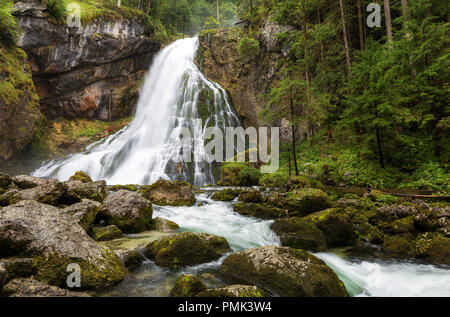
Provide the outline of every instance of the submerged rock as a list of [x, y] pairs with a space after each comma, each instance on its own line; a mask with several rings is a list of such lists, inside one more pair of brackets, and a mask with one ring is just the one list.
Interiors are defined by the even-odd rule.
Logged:
[[219, 259], [224, 253], [231, 251], [228, 243], [225, 238], [205, 233], [199, 233], [186, 232], [177, 234], [152, 242], [146, 246], [144, 252], [149, 258], [154, 259], [155, 263], [160, 266], [174, 268], [204, 263]]
[[6, 257], [19, 255], [33, 257], [33, 264], [36, 270], [35, 278], [59, 286], [66, 286], [67, 266], [72, 263], [78, 264], [81, 269], [82, 289], [96, 289], [109, 287], [121, 281], [127, 274], [126, 268], [117, 256], [109, 249], [100, 247], [89, 237], [85, 231], [72, 217], [61, 210], [52, 206], [32, 201], [23, 201], [0, 210], [0, 257]]
[[10, 297], [91, 297], [86, 293], [69, 291], [69, 290], [60, 288], [55, 286], [51, 286], [33, 279], [22, 279], [15, 279], [11, 280], [8, 284], [4, 286], [3, 291], [6, 294]]
[[268, 296], [267, 292], [261, 289], [256, 286], [244, 285], [230, 285], [224, 287], [211, 289], [207, 289], [198, 293], [196, 297], [266, 297]]
[[142, 186], [139, 191], [144, 197], [150, 200], [154, 204], [163, 206], [167, 205], [172, 206], [193, 206], [196, 200], [193, 191], [193, 186], [183, 181], [177, 181], [173, 182], [165, 180], [160, 180], [155, 183], [151, 185]]
[[123, 190], [120, 190], [112, 194], [107, 197], [100, 209], [100, 217], [105, 219], [108, 224], [115, 225], [121, 229], [124, 233], [134, 233], [141, 232], [147, 229], [152, 219], [153, 209], [151, 202], [137, 193]]
[[198, 278], [191, 274], [183, 274], [178, 277], [174, 287], [171, 290], [169, 296], [174, 297], [195, 297], [198, 293], [207, 289], [206, 285]]
[[315, 252], [327, 250], [326, 235], [312, 223], [305, 221], [298, 217], [292, 217], [287, 219], [278, 219], [271, 225], [271, 229], [279, 236], [283, 246], [288, 246], [294, 248], [315, 251]]
[[225, 259], [220, 268], [220, 272], [229, 278], [241, 281], [258, 286], [268, 291], [274, 295], [290, 297], [303, 297], [348, 296], [344, 285], [337, 276], [323, 261], [312, 255], [302, 250], [285, 247], [267, 246], [246, 250], [232, 254]]
[[123, 235], [122, 231], [116, 226], [114, 225], [108, 225], [110, 226], [102, 227], [94, 227], [92, 230], [92, 237], [97, 241], [105, 241], [112, 240], [117, 238], [121, 238]]

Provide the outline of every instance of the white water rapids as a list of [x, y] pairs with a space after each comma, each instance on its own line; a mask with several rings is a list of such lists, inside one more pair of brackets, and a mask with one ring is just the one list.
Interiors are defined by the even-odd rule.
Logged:
[[[178, 137], [180, 127], [190, 127], [199, 136], [202, 145], [204, 141], [203, 129], [209, 125], [221, 128], [239, 126], [239, 120], [231, 106], [226, 93], [219, 85], [206, 79], [194, 63], [198, 42], [196, 37], [177, 41], [163, 49], [155, 58], [145, 82], [134, 119], [129, 126], [111, 136], [88, 147], [85, 152], [46, 163], [33, 173], [36, 177], [55, 177], [65, 181], [77, 171], [84, 170], [94, 179], [104, 179], [110, 184], [151, 184], [160, 178], [171, 179], [179, 177], [197, 185], [215, 183], [215, 165], [201, 162], [183, 166], [181, 173], [176, 173], [177, 167], [173, 162], [180, 154], [181, 144]], [[406, 262], [372, 262], [364, 260], [349, 260], [330, 253], [315, 254], [328, 263], [345, 284], [350, 294], [354, 296], [450, 296], [450, 270], [429, 265]], [[155, 215], [174, 221], [184, 230], [212, 233], [226, 238], [234, 251], [265, 245], [280, 245], [279, 240], [270, 229], [271, 221], [264, 221], [245, 217], [233, 212], [231, 203], [219, 202], [209, 199], [207, 194], [199, 194], [196, 199], [207, 204], [200, 207], [155, 207]], [[148, 260], [134, 275], [134, 279], [126, 281], [114, 289], [113, 294], [127, 296], [166, 296], [180, 273], [158, 268]], [[187, 268], [181, 271], [198, 273], [209, 286], [219, 286], [225, 283], [204, 273], [216, 270], [220, 264], [221, 260], [195, 267]], [[204, 147], [194, 148], [194, 157], [204, 158]], [[193, 119], [204, 118], [203, 126], [196, 126]]]

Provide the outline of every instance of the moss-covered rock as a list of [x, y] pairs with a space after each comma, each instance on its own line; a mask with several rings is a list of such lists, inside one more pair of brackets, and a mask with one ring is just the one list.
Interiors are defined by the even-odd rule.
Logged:
[[92, 180], [90, 176], [88, 175], [83, 171], [77, 171], [74, 175], [69, 178], [69, 181], [80, 181], [83, 183], [87, 183], [92, 182]]
[[314, 213], [302, 218], [305, 221], [311, 222], [325, 234], [328, 247], [350, 246], [356, 244], [356, 234], [353, 226], [351, 222], [352, 213], [343, 209], [335, 208], [330, 208], [325, 210]]
[[85, 231], [89, 233], [91, 227], [100, 209], [101, 204], [95, 201], [87, 199], [84, 199], [79, 203], [74, 204], [63, 209], [63, 211], [71, 215]]
[[10, 176], [5, 173], [1, 172], [0, 173], [0, 189], [6, 190], [12, 182], [12, 180]]
[[239, 195], [238, 201], [240, 201], [250, 203], [261, 203], [263, 200], [263, 198], [261, 194], [258, 190], [252, 189], [248, 189], [250, 190], [244, 191]]
[[82, 227], [69, 215], [52, 206], [32, 201], [23, 201], [16, 204], [3, 208], [0, 214], [0, 257], [21, 256], [33, 257], [33, 266], [36, 270], [35, 278], [57, 286], [67, 287], [66, 281], [68, 273], [67, 268], [69, 264], [74, 263], [80, 265], [81, 273], [82, 289], [102, 289], [113, 285], [121, 281], [128, 273], [125, 267], [118, 257], [109, 249], [100, 247], [95, 241], [90, 238]]
[[136, 249], [127, 250], [123, 249], [119, 249], [114, 251], [114, 252], [121, 260], [124, 264], [128, 270], [133, 271], [137, 270], [145, 259], [141, 252]]
[[260, 288], [256, 286], [244, 285], [231, 285], [223, 287], [211, 289], [207, 289], [198, 293], [196, 297], [246, 297], [251, 298], [262, 297], [266, 297], [268, 296], [267, 292]]
[[17, 197], [19, 190], [17, 189], [10, 189], [2, 193], [0, 193], [0, 206], [7, 206], [13, 203], [13, 197]]
[[34, 200], [42, 203], [56, 206], [60, 203], [66, 191], [66, 186], [62, 183], [54, 179], [50, 179], [46, 180], [42, 180], [39, 185], [26, 189], [20, 191], [13, 195], [10, 199], [10, 205], [20, 201], [25, 200]]
[[285, 219], [278, 219], [271, 225], [271, 229], [279, 236], [283, 246], [286, 246], [294, 248], [315, 251], [315, 252], [327, 250], [326, 235], [312, 223], [305, 221], [298, 217], [292, 217]]
[[150, 227], [151, 230], [159, 231], [164, 232], [172, 232], [176, 231], [180, 228], [178, 224], [174, 222], [160, 217], [153, 218]]
[[33, 265], [33, 258], [28, 258], [12, 257], [10, 258], [5, 258], [0, 260], [0, 266], [3, 266], [8, 275], [8, 280], [21, 277], [28, 277], [34, 274], [37, 271]]
[[144, 252], [149, 258], [154, 259], [155, 263], [160, 266], [174, 268], [178, 268], [184, 266], [199, 264], [212, 261], [218, 259], [225, 253], [231, 251], [231, 250], [225, 238], [219, 237], [214, 235], [203, 233], [184, 232], [184, 233], [177, 234], [152, 242], [144, 248]]
[[70, 291], [66, 289], [60, 288], [56, 286], [52, 286], [42, 282], [32, 279], [19, 278], [11, 280], [8, 284], [4, 286], [3, 291], [7, 296], [12, 297], [91, 297], [87, 293]]
[[108, 225], [110, 226], [102, 227], [93, 227], [92, 230], [92, 237], [97, 241], [105, 241], [112, 240], [117, 238], [121, 238], [123, 235], [122, 231], [116, 226], [114, 225]]
[[330, 202], [328, 197], [326, 193], [319, 189], [307, 188], [302, 189], [298, 189], [287, 193], [286, 207], [290, 212], [291, 215], [295, 215], [304, 216], [317, 211], [323, 210], [330, 207]]
[[414, 230], [414, 216], [409, 216], [404, 218], [398, 219], [388, 223], [380, 223], [378, 226], [383, 232], [391, 234], [400, 234], [404, 233], [413, 232]]
[[153, 212], [153, 208], [151, 202], [135, 192], [121, 190], [108, 196], [105, 200], [100, 209], [99, 217], [105, 220], [108, 224], [118, 226], [124, 233], [135, 233], [143, 231], [147, 229], [151, 222]]
[[107, 187], [105, 181], [98, 181], [86, 183], [79, 181], [68, 181], [63, 183], [67, 186], [66, 192], [63, 198], [65, 203], [70, 205], [71, 204], [79, 202], [83, 199], [88, 199], [93, 200], [99, 202], [103, 202], [107, 195]]
[[262, 175], [259, 169], [252, 166], [251, 167], [251, 163], [229, 162], [223, 162], [221, 166], [220, 173], [220, 178], [217, 185], [226, 186], [255, 186], [259, 185], [259, 181]]
[[414, 249], [412, 244], [407, 239], [400, 235], [395, 235], [393, 236], [385, 236], [384, 241], [382, 245], [382, 249], [388, 256], [396, 258], [410, 258], [414, 256]]
[[147, 185], [140, 187], [139, 192], [146, 198], [150, 200], [154, 204], [163, 206], [167, 205], [172, 206], [193, 206], [196, 200], [193, 191], [193, 186], [183, 181], [177, 181], [173, 182], [165, 180], [160, 180], [155, 183], [151, 185]]
[[243, 281], [250, 284], [257, 285], [275, 295], [291, 297], [305, 297], [348, 296], [344, 285], [333, 271], [321, 260], [305, 251], [286, 247], [267, 246], [242, 251], [232, 254], [225, 259], [220, 268], [220, 272], [229, 278], [239, 281]]
[[267, 204], [248, 203], [244, 202], [238, 202], [234, 205], [233, 210], [238, 213], [245, 216], [249, 216], [262, 219], [274, 219], [288, 216], [287, 215], [287, 211]]
[[133, 184], [130, 184], [126, 185], [112, 185], [108, 186], [108, 190], [110, 191], [114, 191], [125, 190], [134, 191], [138, 191], [139, 187], [138, 185]]
[[426, 259], [428, 262], [436, 264], [443, 264], [450, 265], [450, 238], [445, 237], [437, 233], [426, 233], [417, 237], [414, 243], [415, 255], [417, 257]]
[[225, 189], [215, 192], [211, 197], [211, 199], [219, 201], [231, 201], [235, 199], [242, 191], [243, 190], [230, 188], [225, 188]]
[[171, 290], [169, 295], [172, 297], [192, 297], [196, 296], [200, 292], [206, 290], [206, 285], [198, 278], [191, 274], [181, 274], [178, 278], [174, 286]]

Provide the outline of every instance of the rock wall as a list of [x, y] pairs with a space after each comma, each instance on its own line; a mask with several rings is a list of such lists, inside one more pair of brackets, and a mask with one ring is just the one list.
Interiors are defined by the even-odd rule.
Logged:
[[134, 112], [141, 82], [154, 54], [160, 49], [160, 44], [146, 35], [145, 25], [137, 19], [130, 20], [120, 19], [113, 22], [97, 19], [78, 28], [51, 22], [47, 17], [45, 6], [36, 2], [15, 2], [16, 10], [13, 14], [17, 17], [23, 32], [18, 45], [27, 52], [35, 86], [41, 101], [41, 111], [49, 118], [60, 116], [68, 118], [85, 118], [107, 120], [111, 117], [112, 120], [128, 116]]

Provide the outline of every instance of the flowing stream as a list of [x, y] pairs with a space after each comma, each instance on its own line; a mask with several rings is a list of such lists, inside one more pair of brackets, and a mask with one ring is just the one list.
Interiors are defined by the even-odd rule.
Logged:
[[[194, 63], [198, 42], [197, 37], [177, 41], [163, 49], [155, 58], [144, 84], [134, 120], [125, 128], [113, 135], [88, 147], [85, 152], [44, 163], [33, 175], [41, 177], [54, 177], [65, 181], [78, 170], [84, 170], [94, 179], [104, 179], [110, 184], [150, 184], [161, 178], [168, 179], [184, 179], [196, 185], [213, 184], [217, 178], [217, 165], [205, 162], [204, 133], [205, 127], [216, 127], [220, 128], [240, 126], [240, 121], [232, 107], [224, 89], [217, 84], [207, 80]], [[450, 296], [450, 270], [434, 266], [404, 261], [376, 262], [359, 259], [349, 259], [329, 252], [316, 254], [334, 270], [345, 284], [351, 296]], [[271, 222], [245, 217], [233, 212], [232, 203], [214, 201], [208, 198], [214, 188], [208, 188], [205, 193], [197, 195], [197, 200], [206, 204], [204, 206], [182, 207], [155, 207], [154, 215], [174, 221], [185, 231], [207, 232], [225, 237], [234, 251], [265, 245], [280, 245], [278, 238], [270, 229]], [[136, 273], [105, 295], [140, 296], [167, 296], [178, 275], [183, 272], [194, 273], [211, 287], [225, 285], [227, 281], [222, 280], [215, 274], [223, 259], [175, 272], [157, 267], [150, 261], [146, 261]], [[191, 130], [198, 146], [192, 149], [193, 162], [189, 164], [176, 164], [186, 144], [180, 141], [179, 136], [182, 126]]]

